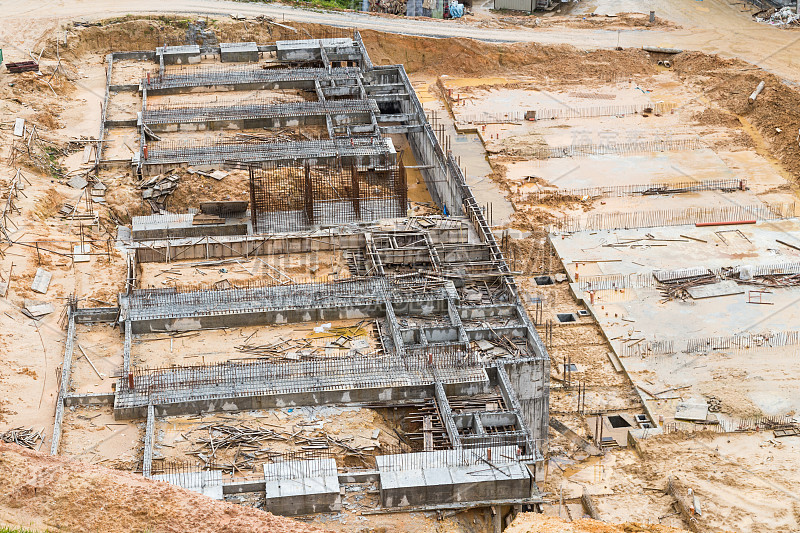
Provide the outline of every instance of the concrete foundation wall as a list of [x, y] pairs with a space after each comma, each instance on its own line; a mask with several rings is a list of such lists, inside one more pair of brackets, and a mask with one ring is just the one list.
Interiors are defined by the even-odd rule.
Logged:
[[[131, 320], [132, 332], [138, 334], [173, 331], [188, 331], [206, 329], [212, 329], [306, 322], [328, 322], [333, 321], [384, 317], [386, 310], [385, 304], [378, 302], [366, 306], [306, 308], [292, 309], [268, 310], [262, 309], [239, 313], [228, 312], [203, 315], [137, 320]], [[432, 300], [428, 301], [400, 302], [394, 303], [395, 309], [404, 314], [438, 314], [447, 312], [447, 300]]]
[[510, 382], [516, 393], [521, 409], [522, 416], [534, 439], [541, 448], [542, 454], [546, 452], [547, 447], [549, 420], [549, 386], [550, 362], [549, 358], [545, 360], [536, 360], [523, 363], [505, 365]]
[[[253, 396], [237, 396], [233, 394], [228, 398], [208, 399], [192, 401], [178, 401], [167, 404], [154, 404], [155, 416], [174, 416], [190, 414], [223, 412], [321, 405], [355, 405], [372, 404], [380, 402], [398, 402], [430, 398], [434, 396], [434, 383], [406, 386], [371, 388], [366, 387], [341, 390], [287, 393]], [[490, 393], [492, 391], [488, 379], [483, 382], [453, 383], [444, 385], [446, 393], [453, 396], [467, 396]], [[115, 419], [129, 419], [142, 418], [147, 415], [147, 406], [121, 407], [117, 401], [114, 410]]]
[[531, 479], [525, 467], [517, 462], [497, 467], [502, 473], [485, 464], [474, 466], [459, 466], [406, 470], [395, 472], [381, 472], [381, 484], [380, 493], [382, 506], [389, 508], [427, 506], [459, 502], [484, 501], [529, 498], [531, 493]]
[[[300, 234], [267, 235], [263, 236], [244, 236], [240, 238], [230, 238], [215, 239], [210, 237], [198, 243], [196, 239], [184, 242], [144, 241], [136, 245], [136, 259], [138, 263], [157, 262], [166, 262], [172, 260], [215, 259], [234, 257], [242, 257], [351, 249], [362, 249], [367, 245], [364, 233], [341, 233], [319, 234], [312, 236]], [[464, 225], [457, 228], [435, 228], [428, 230], [433, 244], [443, 244], [464, 242], [467, 238], [467, 230]]]

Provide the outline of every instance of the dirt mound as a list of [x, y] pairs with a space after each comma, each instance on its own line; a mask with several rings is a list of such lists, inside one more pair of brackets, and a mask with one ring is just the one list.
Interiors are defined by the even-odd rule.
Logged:
[[187, 533], [192, 532], [319, 532], [323, 530], [248, 507], [212, 500], [200, 494], [128, 473], [30, 451], [15, 445], [0, 443], [0, 479], [4, 480], [0, 493], [0, 524], [18, 525], [51, 531], [88, 532], [138, 531]]
[[511, 525], [506, 529], [504, 533], [682, 533], [686, 531], [656, 524], [644, 524], [634, 523], [612, 524], [590, 519], [582, 519], [571, 522], [567, 522], [559, 518], [530, 513], [523, 513], [517, 517]]
[[[132, 15], [99, 21], [89, 26], [79, 26], [72, 29], [74, 36], [69, 39], [66, 46], [61, 45], [62, 54], [69, 57], [77, 57], [86, 52], [98, 52], [154, 50], [157, 46], [186, 44], [189, 25], [196, 20], [190, 16], [174, 15], [155, 15], [151, 16]], [[201, 19], [214, 34], [219, 42], [253, 41], [261, 43], [290, 39], [341, 37], [351, 35], [351, 30], [314, 24], [293, 23], [285, 27], [275, 26], [263, 21], [249, 21], [219, 20], [202, 17]], [[54, 56], [55, 44], [51, 37], [44, 57]]]
[[[800, 129], [800, 109], [796, 104], [800, 99], [800, 91], [787, 85], [777, 77], [743, 61], [695, 52], [678, 54], [673, 64], [676, 71], [686, 83], [703, 92], [705, 96], [736, 116], [746, 131], [749, 125], [758, 151], [765, 157], [779, 161], [782, 166], [797, 179], [800, 174], [800, 147], [797, 142]], [[754, 104], [749, 104], [748, 98], [761, 80], [767, 85]]]
[[524, 74], [534, 77], [567, 84], [574, 80], [601, 79], [612, 79], [615, 73], [626, 78], [630, 76], [656, 74], [656, 68], [646, 52], [637, 49], [584, 51], [569, 45], [543, 45], [536, 43], [496, 44], [475, 41], [470, 39], [439, 39], [394, 35], [365, 30], [360, 33], [374, 64], [404, 64], [407, 71], [466, 76], [498, 75], [503, 73]]
[[529, 16], [516, 16], [500, 17], [500, 21], [514, 26], [539, 27], [567, 27], [572, 28], [607, 29], [653, 28], [666, 29], [677, 29], [681, 27], [676, 24], [660, 17], [656, 17], [654, 22], [650, 22], [649, 15], [642, 13], [619, 13], [613, 16], [579, 15], [543, 17]]

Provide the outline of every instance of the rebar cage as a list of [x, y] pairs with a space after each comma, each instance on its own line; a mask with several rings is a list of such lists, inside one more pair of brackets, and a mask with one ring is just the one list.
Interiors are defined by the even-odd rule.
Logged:
[[344, 167], [335, 162], [313, 165], [294, 162], [286, 165], [268, 164], [259, 168], [250, 167], [251, 216], [254, 233], [301, 231], [312, 227], [374, 221], [380, 219], [406, 216], [407, 182], [405, 169], [402, 164], [383, 167]]

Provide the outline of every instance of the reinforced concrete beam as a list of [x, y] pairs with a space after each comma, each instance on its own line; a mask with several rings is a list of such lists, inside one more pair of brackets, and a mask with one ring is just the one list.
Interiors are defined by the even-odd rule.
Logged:
[[453, 416], [452, 410], [441, 382], [437, 381], [435, 384], [435, 402], [439, 411], [440, 417], [444, 424], [450, 442], [453, 449], [457, 449], [461, 446], [459, 434]]
[[68, 394], [71, 378], [71, 367], [73, 355], [76, 327], [75, 317], [72, 309], [68, 306], [68, 324], [62, 368], [59, 392], [56, 402], [56, 409], [51, 447], [51, 455], [57, 455], [61, 438], [65, 399]]
[[153, 405], [149, 404], [147, 410], [146, 429], [144, 439], [143, 464], [143, 477], [150, 478], [152, 474], [152, 467], [154, 436], [155, 413]]

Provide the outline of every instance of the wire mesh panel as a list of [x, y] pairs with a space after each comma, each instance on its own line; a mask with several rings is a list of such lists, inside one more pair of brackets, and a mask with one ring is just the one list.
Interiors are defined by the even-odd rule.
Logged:
[[254, 232], [259, 233], [305, 230], [313, 226], [336, 225], [404, 216], [407, 202], [407, 181], [403, 165], [379, 168], [351, 167], [342, 167], [334, 162], [326, 165], [312, 165], [296, 163], [285, 165], [266, 165], [261, 168], [250, 168], [251, 213]]

